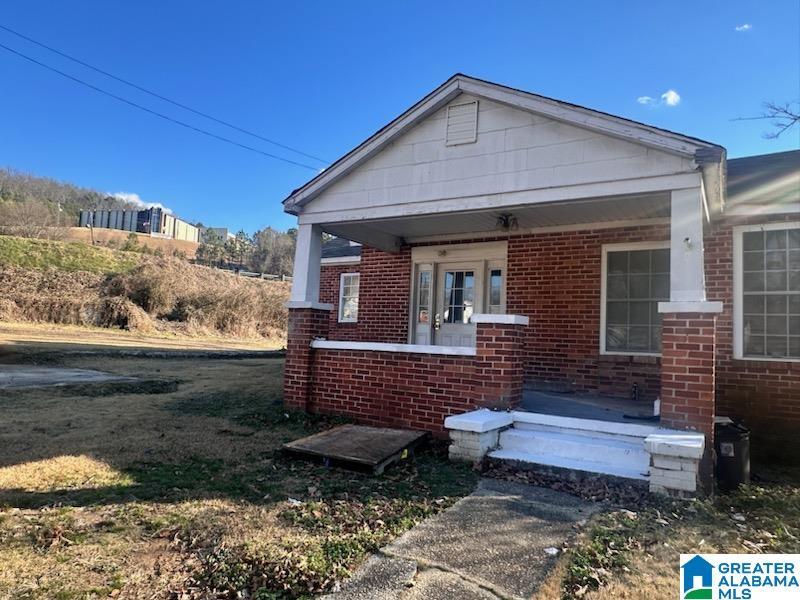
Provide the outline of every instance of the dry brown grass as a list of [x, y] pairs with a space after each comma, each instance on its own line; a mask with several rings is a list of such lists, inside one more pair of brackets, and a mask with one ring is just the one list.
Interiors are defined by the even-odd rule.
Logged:
[[[121, 374], [181, 380], [178, 391], [164, 394], [121, 394], [105, 396], [53, 395], [42, 389], [7, 394], [0, 402], [0, 598], [46, 599], [141, 598], [236, 598], [239, 591], [265, 587], [281, 598], [299, 597], [306, 591], [330, 586], [371, 549], [449, 502], [440, 500], [469, 492], [476, 478], [468, 469], [453, 466], [437, 454], [423, 453], [414, 462], [393, 468], [378, 478], [288, 460], [278, 451], [282, 443], [326, 426], [326, 422], [287, 413], [281, 407], [282, 360], [248, 359], [239, 360], [114, 358], [97, 356], [64, 358], [64, 366], [100, 369]], [[365, 519], [343, 534], [302, 524], [327, 505], [348, 508], [349, 519]], [[303, 523], [287, 519], [288, 497], [304, 501]]]
[[181, 260], [168, 258], [142, 257], [140, 264], [132, 269], [110, 277], [94, 273], [53, 269], [37, 269], [8, 266], [0, 266], [0, 320], [36, 322], [115, 328], [141, 332], [163, 331], [192, 336], [214, 335], [247, 339], [285, 340], [287, 313], [285, 305], [290, 287], [285, 283], [246, 279], [223, 271], [189, 264]]

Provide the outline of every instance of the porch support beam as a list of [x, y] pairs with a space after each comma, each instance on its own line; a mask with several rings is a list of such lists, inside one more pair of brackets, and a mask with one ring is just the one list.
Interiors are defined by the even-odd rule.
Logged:
[[393, 253], [399, 253], [403, 240], [396, 236], [386, 233], [362, 225], [356, 228], [341, 228], [334, 226], [324, 226], [325, 231], [336, 236], [345, 238], [382, 251]]
[[671, 191], [670, 256], [670, 302], [705, 302], [706, 298], [705, 286], [703, 234], [704, 216], [704, 200], [701, 186], [689, 189], [675, 190]]
[[321, 262], [322, 228], [318, 225], [299, 225], [298, 230], [293, 275], [293, 279], [290, 300], [288, 304], [288, 308], [314, 308], [331, 309], [330, 305], [321, 305], [319, 301]]

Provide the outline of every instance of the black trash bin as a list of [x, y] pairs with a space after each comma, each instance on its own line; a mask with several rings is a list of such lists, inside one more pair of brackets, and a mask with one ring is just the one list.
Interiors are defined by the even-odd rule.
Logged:
[[720, 490], [728, 491], [733, 490], [743, 483], [750, 483], [750, 430], [741, 424], [727, 421], [715, 423], [716, 476]]

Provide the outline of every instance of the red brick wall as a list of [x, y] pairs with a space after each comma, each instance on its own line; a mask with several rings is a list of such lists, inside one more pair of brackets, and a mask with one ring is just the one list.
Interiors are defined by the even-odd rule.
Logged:
[[476, 356], [443, 355], [377, 351], [312, 349], [311, 398], [307, 408], [313, 412], [348, 416], [360, 422], [372, 425], [401, 427], [443, 433], [444, 418], [484, 406], [502, 409], [516, 407], [521, 399], [523, 373], [520, 350], [522, 326], [501, 324], [477, 324]]
[[314, 412], [346, 416], [369, 425], [397, 427], [442, 432], [444, 417], [472, 410], [476, 406], [472, 391], [475, 357], [317, 349], [314, 351], [313, 378], [314, 393], [310, 408]]
[[652, 357], [602, 356], [599, 352], [600, 326], [602, 245], [607, 244], [668, 240], [670, 235], [668, 225], [539, 234], [513, 237], [508, 242], [507, 313], [530, 316], [525, 347], [525, 372], [527, 377], [539, 384], [627, 397], [636, 382], [643, 399], [654, 399], [660, 390], [660, 374], [659, 359]]
[[289, 309], [287, 347], [284, 371], [284, 401], [287, 407], [304, 411], [308, 406], [308, 401], [311, 395], [311, 369], [313, 354], [310, 344], [313, 338], [327, 336], [328, 311], [313, 309]]
[[706, 236], [706, 282], [709, 300], [723, 300], [724, 310], [717, 318], [717, 414], [741, 419], [752, 429], [754, 441], [753, 448], [755, 454], [765, 456], [774, 454], [785, 460], [789, 458], [799, 461], [800, 439], [800, 363], [746, 360], [734, 360], [733, 355], [733, 227], [739, 225], [796, 220], [796, 216], [776, 216], [740, 218], [730, 217], [715, 222]]
[[[330, 339], [407, 343], [411, 273], [411, 252], [409, 247], [405, 247], [398, 253], [390, 253], [363, 247], [360, 264], [346, 265], [323, 265], [321, 276], [320, 301], [333, 304], [335, 309], [331, 312]], [[341, 273], [356, 272], [360, 272], [359, 295], [359, 315], [357, 323], [338, 323], [339, 281]]]

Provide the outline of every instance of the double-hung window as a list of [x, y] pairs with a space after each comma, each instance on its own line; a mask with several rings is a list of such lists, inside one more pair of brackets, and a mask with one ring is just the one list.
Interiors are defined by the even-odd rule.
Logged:
[[340, 278], [339, 307], [339, 322], [357, 322], [358, 318], [359, 290], [359, 283], [360, 277], [359, 273], [343, 273]]
[[746, 226], [734, 228], [734, 341], [736, 357], [766, 360], [800, 360], [800, 223], [776, 223], [764, 225]]
[[612, 245], [603, 248], [603, 293], [601, 311], [601, 352], [605, 354], [637, 354], [656, 355], [661, 353], [661, 316], [658, 311], [658, 301], [669, 301], [670, 287], [670, 251], [667, 243]]

